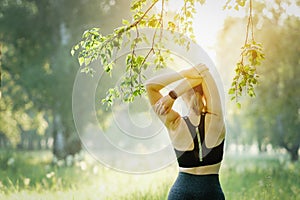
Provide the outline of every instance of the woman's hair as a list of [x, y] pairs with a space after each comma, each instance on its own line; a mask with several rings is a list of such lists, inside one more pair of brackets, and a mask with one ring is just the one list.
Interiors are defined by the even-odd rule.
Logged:
[[200, 95], [203, 106], [205, 107], [206, 103], [206, 100], [204, 96], [202, 84], [201, 84], [199, 85], [198, 85], [192, 88], [186, 92], [182, 95], [183, 100], [186, 102], [190, 101], [190, 100], [193, 96], [194, 95], [197, 93]]
[[202, 84], [200, 84], [192, 88], [195, 93], [198, 92], [202, 97], [203, 95], [203, 91]]

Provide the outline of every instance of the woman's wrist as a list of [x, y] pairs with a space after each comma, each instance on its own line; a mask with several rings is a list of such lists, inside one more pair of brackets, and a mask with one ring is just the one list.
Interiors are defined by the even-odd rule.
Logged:
[[196, 69], [200, 75], [204, 72], [210, 69], [204, 64], [201, 63], [193, 67]]

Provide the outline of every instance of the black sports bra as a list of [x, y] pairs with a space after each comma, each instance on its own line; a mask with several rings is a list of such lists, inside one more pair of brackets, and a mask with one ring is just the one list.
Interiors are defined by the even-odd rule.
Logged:
[[[180, 167], [190, 168], [195, 167], [211, 165], [216, 164], [222, 161], [223, 157], [224, 139], [218, 146], [211, 148], [207, 148], [206, 144], [205, 143], [205, 117], [206, 113], [202, 113], [201, 116], [200, 123], [198, 126], [194, 126], [190, 121], [188, 117], [183, 117], [189, 129], [191, 136], [192, 136], [194, 145], [194, 149], [189, 151], [181, 151], [177, 150], [174, 148], [177, 158]], [[201, 142], [201, 146], [199, 145]]]

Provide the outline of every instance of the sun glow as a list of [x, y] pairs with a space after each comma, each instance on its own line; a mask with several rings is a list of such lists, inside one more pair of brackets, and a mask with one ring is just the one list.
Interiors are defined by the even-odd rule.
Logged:
[[[238, 11], [234, 10], [223, 10], [224, 1], [214, 0], [209, 0], [203, 5], [196, 5], [197, 12], [194, 17], [194, 30], [196, 38], [197, 43], [206, 51], [214, 62], [216, 62], [216, 56], [215, 47], [217, 40], [217, 36], [218, 32], [223, 28], [224, 20], [229, 16], [241, 16], [241, 17], [245, 15], [245, 11], [243, 10]], [[169, 0], [167, 6], [167, 11], [177, 11], [183, 6], [183, 1], [173, 0]], [[157, 8], [160, 9], [160, 5], [158, 5]]]

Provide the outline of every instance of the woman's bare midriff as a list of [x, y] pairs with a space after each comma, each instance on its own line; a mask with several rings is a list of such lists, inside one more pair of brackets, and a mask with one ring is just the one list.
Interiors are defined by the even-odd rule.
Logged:
[[196, 167], [191, 168], [187, 168], [179, 167], [179, 171], [182, 172], [183, 172], [196, 175], [200, 175], [215, 174], [219, 174], [220, 166], [221, 166], [221, 162], [213, 165], [212, 165]]

